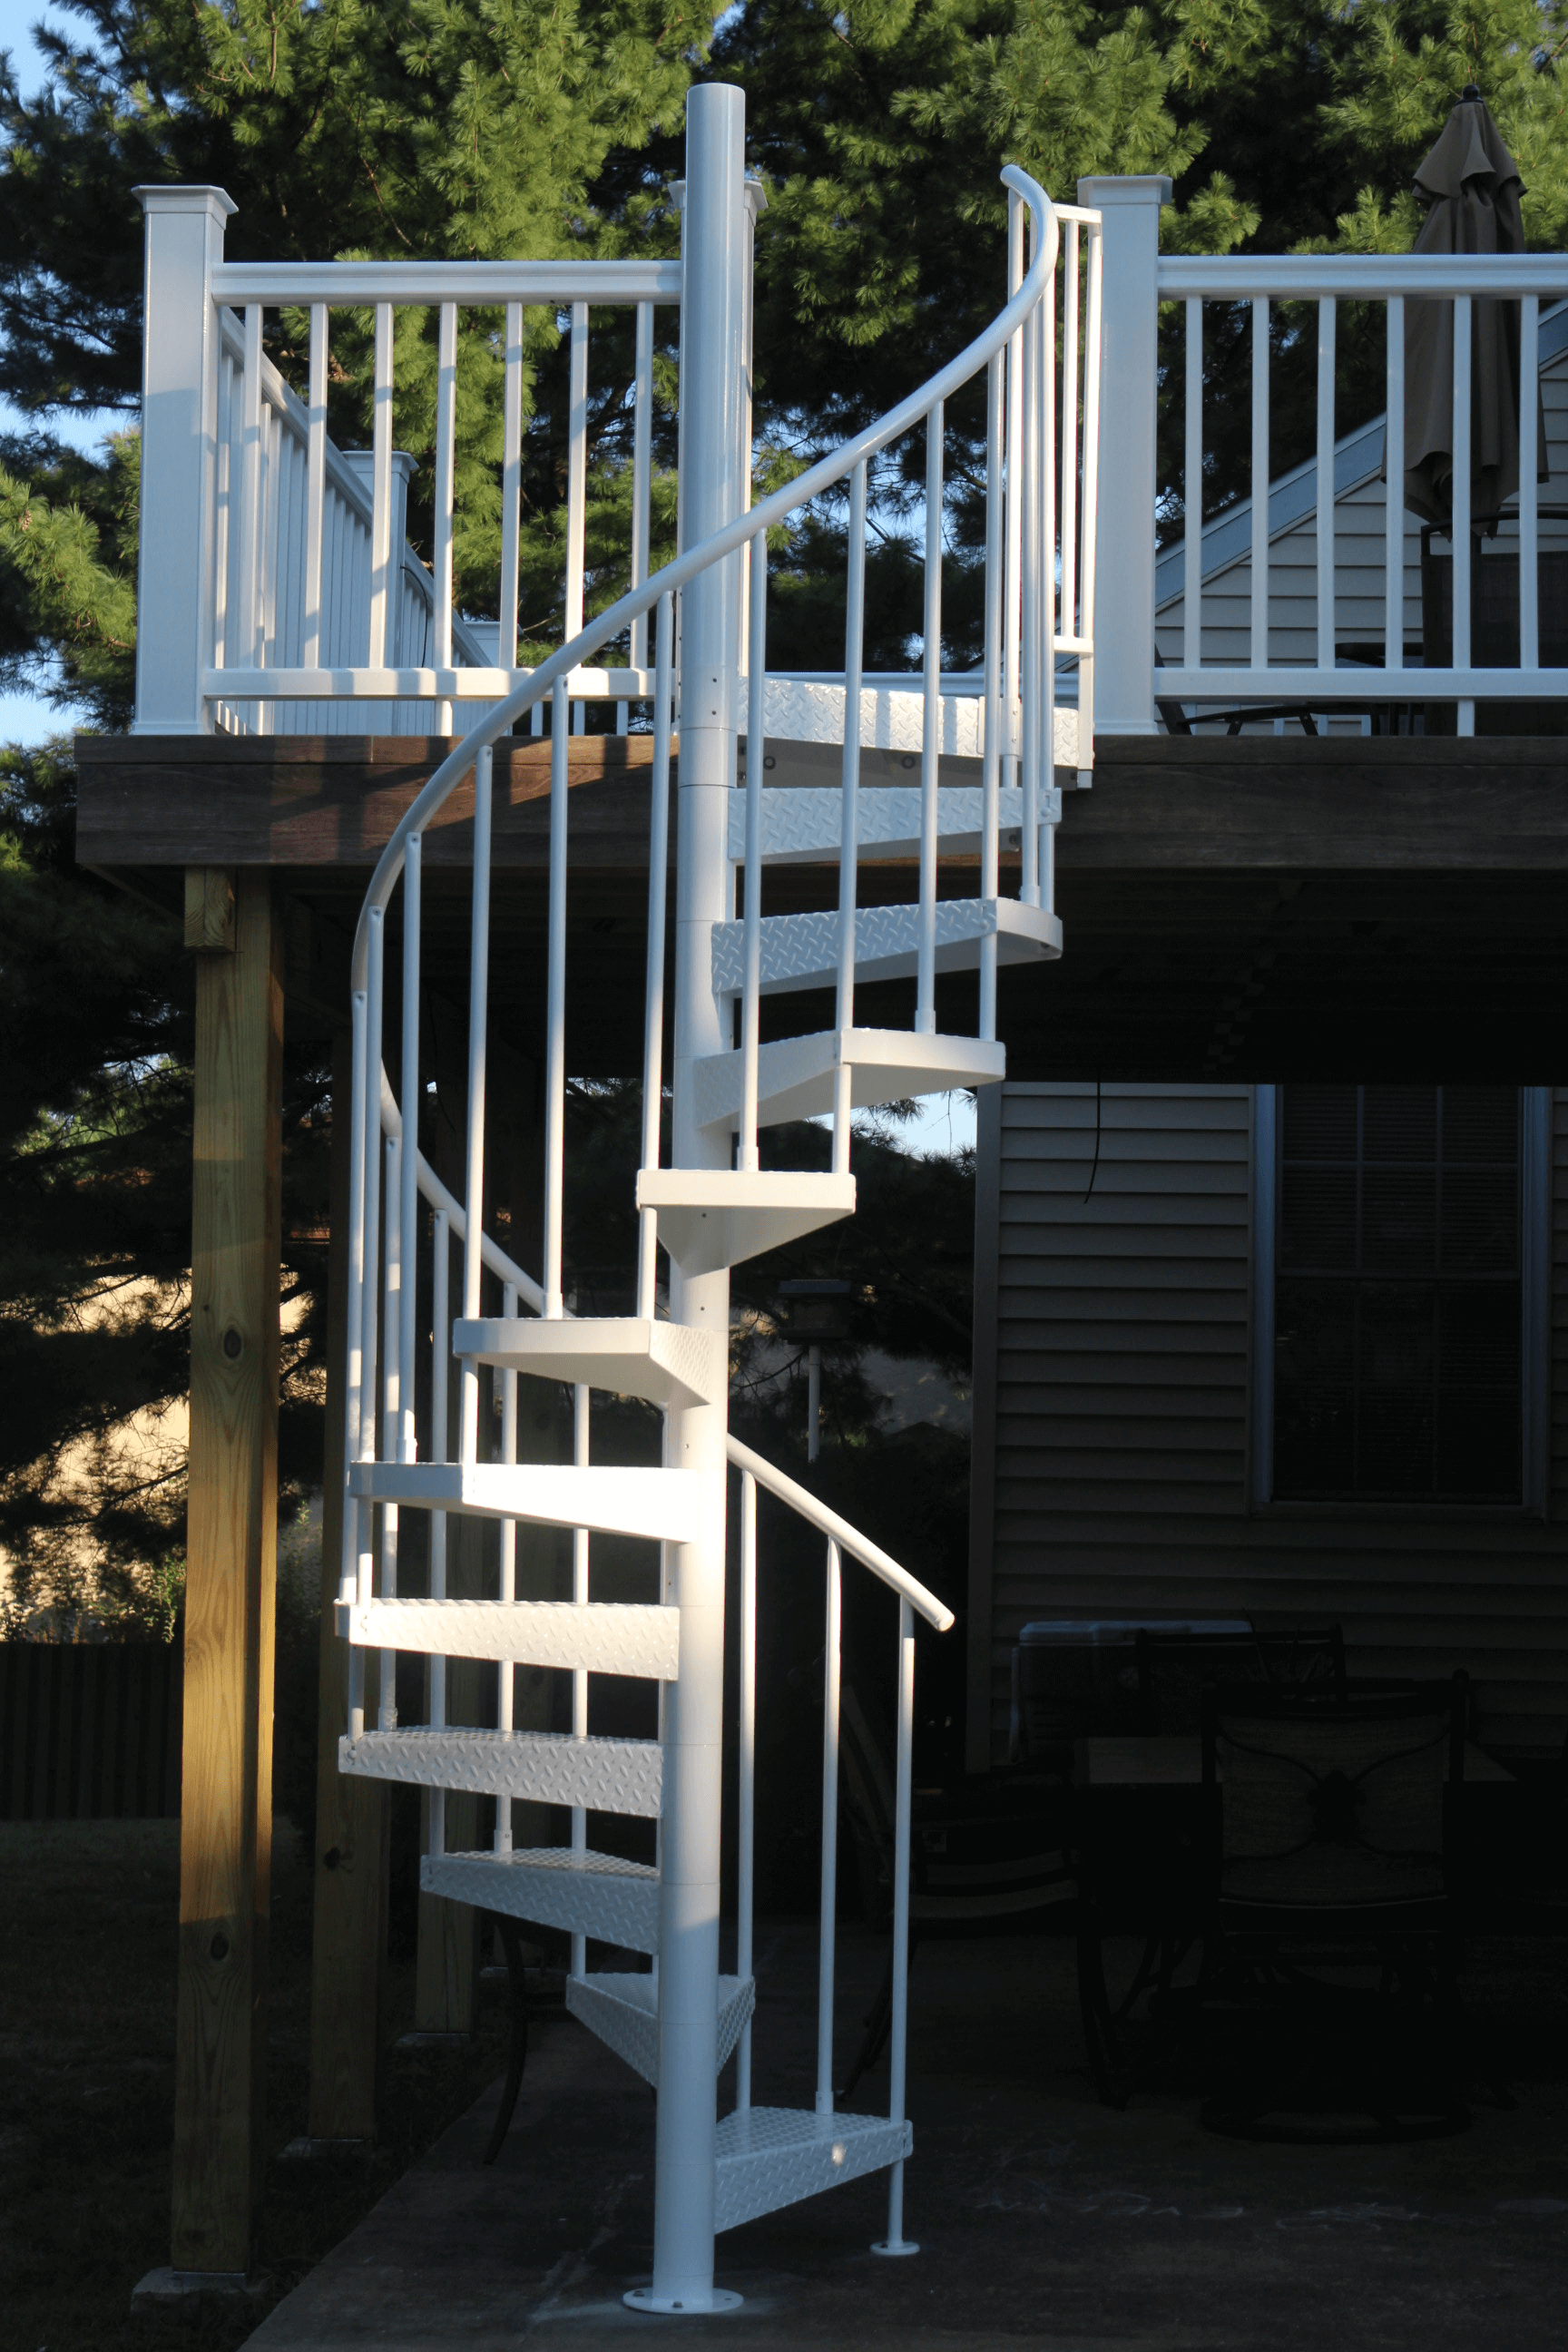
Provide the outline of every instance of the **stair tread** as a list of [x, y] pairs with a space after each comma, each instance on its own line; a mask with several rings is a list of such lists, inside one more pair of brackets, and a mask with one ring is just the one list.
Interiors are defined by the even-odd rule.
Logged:
[[[765, 864], [836, 861], [841, 848], [842, 786], [781, 786], [771, 776], [764, 788], [762, 807], [761, 854]], [[923, 821], [923, 796], [919, 786], [865, 784], [857, 795], [858, 845], [860, 851], [879, 850], [883, 855], [917, 854]], [[979, 785], [939, 785], [937, 817], [938, 840], [951, 852], [979, 847], [984, 821], [984, 793]], [[742, 787], [733, 793], [729, 809], [728, 854], [738, 864], [746, 855], [746, 793]], [[1005, 845], [1023, 822], [1023, 793], [1013, 786], [998, 793], [998, 831]], [[1041, 795], [1040, 822], [1059, 822], [1061, 795], [1054, 788]]]
[[567, 1928], [624, 1948], [658, 1954], [659, 1888], [658, 1869], [602, 1853], [553, 1848], [515, 1850], [508, 1854], [485, 1852], [426, 1856], [420, 1865], [423, 1890], [539, 1924]]
[[592, 1811], [657, 1819], [661, 1810], [663, 1753], [658, 1740], [578, 1737], [574, 1734], [458, 1726], [444, 1727], [416, 1726], [367, 1731], [356, 1740], [340, 1739], [339, 1769], [352, 1774], [433, 1788], [583, 1806]]
[[[982, 939], [994, 936], [1001, 963], [1054, 959], [1061, 953], [1061, 921], [1053, 912], [1008, 898], [938, 899], [935, 906], [936, 970], [940, 972], [974, 968]], [[836, 909], [763, 917], [761, 922], [761, 989], [766, 994], [832, 984], [837, 972], [839, 917]], [[863, 982], [913, 975], [917, 967], [920, 908], [914, 902], [858, 908], [856, 919], [856, 977]], [[717, 993], [739, 993], [744, 983], [744, 923], [732, 921], [713, 926], [711, 981]]]
[[817, 1172], [643, 1168], [637, 1177], [637, 1205], [657, 1210], [658, 1239], [686, 1275], [693, 1276], [731, 1266], [854, 1213], [856, 1192], [854, 1176]]
[[691, 1541], [700, 1521], [700, 1499], [696, 1474], [681, 1470], [621, 1466], [586, 1467], [549, 1464], [459, 1464], [362, 1462], [351, 1465], [348, 1484], [352, 1495], [377, 1502], [488, 1517], [503, 1518], [679, 1541]]
[[[566, 1980], [565, 1997], [568, 2010], [651, 2085], [658, 2086], [658, 1978], [650, 1973], [600, 1972]], [[755, 2006], [753, 1979], [721, 1974], [717, 1980], [715, 2072], [723, 2068]]]
[[670, 1606], [653, 1604], [412, 1599], [336, 1604], [339, 1636], [363, 1647], [402, 1649], [419, 1654], [476, 1658], [673, 1680], [679, 1673], [679, 1611]]
[[912, 2130], [907, 2120], [780, 2108], [756, 2107], [732, 2113], [718, 2125], [715, 2144], [715, 2228], [726, 2229], [901, 2160], [912, 2152]]
[[672, 1322], [631, 1317], [566, 1318], [514, 1318], [458, 1320], [453, 1327], [454, 1355], [529, 1374], [584, 1384], [663, 1404], [713, 1402], [723, 1391], [728, 1374], [727, 1354], [716, 1334]]
[[[758, 1117], [763, 1125], [819, 1115], [832, 1109], [837, 1068], [846, 1063], [851, 1069], [851, 1108], [861, 1108], [914, 1095], [998, 1082], [1005, 1076], [1005, 1050], [1001, 1042], [911, 1032], [852, 1028], [812, 1033], [762, 1045], [758, 1058]], [[699, 1123], [705, 1126], [739, 1120], [745, 1059], [738, 1049], [699, 1060], [694, 1075]]]

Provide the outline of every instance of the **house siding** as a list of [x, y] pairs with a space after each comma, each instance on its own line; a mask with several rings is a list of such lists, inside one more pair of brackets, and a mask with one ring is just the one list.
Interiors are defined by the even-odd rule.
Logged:
[[982, 1770], [1006, 1755], [1012, 1644], [1029, 1620], [1061, 1613], [1238, 1613], [1266, 1624], [1339, 1621], [1360, 1674], [1473, 1674], [1482, 1737], [1510, 1750], [1559, 1748], [1568, 1719], [1568, 1103], [1554, 1094], [1552, 1106], [1551, 1459], [1547, 1514], [1250, 1507], [1248, 1454], [1252, 1330], [1252, 1089], [1242, 1086], [1107, 1085], [1100, 1092], [1100, 1165], [1093, 1180], [1097, 1091], [1092, 1084], [1007, 1085], [981, 1132], [979, 1280], [994, 1273], [994, 1300], [977, 1319], [974, 1542], [970, 1627], [970, 1768]]

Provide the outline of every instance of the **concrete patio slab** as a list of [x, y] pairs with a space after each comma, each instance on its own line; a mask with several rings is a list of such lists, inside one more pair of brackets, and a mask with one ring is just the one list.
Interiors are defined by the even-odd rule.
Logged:
[[[488, 2171], [479, 2163], [498, 2095], [494, 2086], [248, 2339], [258, 2352], [510, 2352], [522, 2342], [575, 2352], [655, 2337], [672, 2351], [733, 2339], [739, 2352], [826, 2346], [906, 2352], [977, 2352], [1003, 2342], [1029, 2352], [1561, 2352], [1568, 2287], [1568, 2001], [1555, 1947], [1487, 1948], [1471, 1968], [1470, 2005], [1518, 2099], [1512, 2110], [1478, 2104], [1470, 2130], [1447, 2141], [1358, 2150], [1247, 2146], [1203, 2131], [1195, 2095], [1142, 2095], [1122, 2114], [1098, 2105], [1088, 2081], [1076, 2015], [1071, 1941], [1025, 1937], [921, 1947], [912, 1978], [910, 2078], [915, 2138], [905, 2213], [921, 2256], [889, 2264], [868, 2251], [886, 2223], [883, 2182], [863, 2180], [730, 2232], [720, 2241], [720, 2279], [746, 2297], [740, 2312], [707, 2319], [648, 2319], [619, 2300], [651, 2266], [654, 2103], [648, 2089], [563, 2013], [539, 2019], [519, 2110], [500, 2158]], [[760, 1933], [755, 2097], [809, 2106], [815, 2032], [815, 1939], [809, 1925], [792, 1923]], [[847, 2056], [879, 1974], [884, 1947], [851, 1929], [840, 1938], [840, 2056]], [[854, 2105], [872, 2112], [888, 2079], [879, 2070]]]

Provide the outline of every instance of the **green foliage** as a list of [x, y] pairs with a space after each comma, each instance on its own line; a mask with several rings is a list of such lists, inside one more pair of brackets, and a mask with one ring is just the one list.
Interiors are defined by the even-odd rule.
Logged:
[[128, 724], [133, 705], [140, 438], [126, 431], [110, 436], [103, 463], [98, 467], [71, 452], [51, 452], [25, 481], [0, 464], [0, 687], [40, 691], [56, 708], [82, 710], [109, 730]]

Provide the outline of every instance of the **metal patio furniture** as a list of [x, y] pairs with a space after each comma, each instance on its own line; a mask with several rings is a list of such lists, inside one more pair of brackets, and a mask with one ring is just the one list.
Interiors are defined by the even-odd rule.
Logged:
[[[1456, 2078], [1458, 2049], [1457, 1846], [1465, 1765], [1468, 1679], [1461, 1672], [1442, 1685], [1298, 1696], [1249, 1685], [1206, 1693], [1202, 1737], [1203, 1785], [1218, 1833], [1205, 1913], [1205, 1952], [1201, 1993], [1211, 2086], [1202, 2110], [1207, 2127], [1240, 2137], [1354, 2144], [1438, 2136], [1465, 2126], [1469, 2115]], [[1375, 1988], [1343, 1981], [1374, 1970]]]

